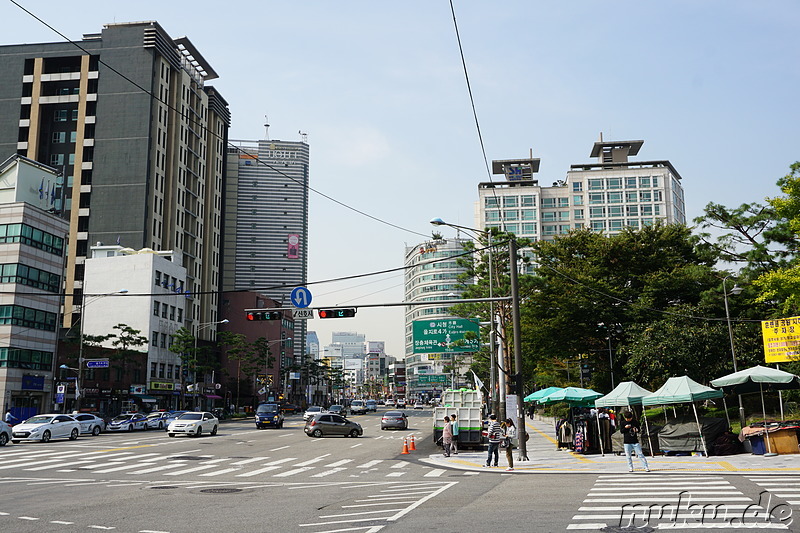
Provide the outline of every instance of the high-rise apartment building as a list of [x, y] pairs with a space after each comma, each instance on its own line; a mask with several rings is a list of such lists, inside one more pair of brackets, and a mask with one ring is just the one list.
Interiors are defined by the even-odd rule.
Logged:
[[[208, 82], [218, 76], [187, 37], [172, 39], [157, 22], [106, 24], [100, 33], [84, 35], [81, 41], [0, 46], [0, 153], [17, 153], [60, 169], [63, 173], [55, 188], [54, 209], [69, 219], [70, 226], [65, 285], [64, 326], [69, 327], [79, 318], [84, 276], [84, 262], [93, 243], [120, 244], [134, 249], [173, 250], [187, 271], [187, 327], [216, 321], [220, 284], [222, 208], [225, 149], [230, 119], [227, 103]], [[204, 329], [200, 336], [213, 337], [213, 329]]]
[[609, 235], [618, 233], [627, 227], [638, 228], [652, 224], [659, 220], [669, 223], [686, 223], [684, 193], [680, 175], [668, 160], [630, 161], [638, 153], [644, 141], [606, 141], [595, 142], [591, 154], [598, 162], [572, 165], [564, 180], [559, 180], [551, 186], [541, 186], [536, 178], [540, 162], [538, 158], [495, 160], [492, 164], [493, 174], [503, 176], [506, 180], [480, 183], [478, 187], [479, 199], [476, 205], [476, 225], [481, 228], [495, 228], [514, 233], [519, 237], [534, 239], [552, 239], [573, 229], [585, 227]]
[[407, 382], [408, 399], [433, 397], [449, 386], [460, 386], [462, 382], [461, 376], [454, 376], [452, 371], [445, 374], [445, 367], [452, 367], [453, 358], [463, 361], [462, 370], [467, 370], [471, 361], [470, 355], [463, 353], [414, 353], [413, 322], [419, 320], [433, 320], [454, 317], [449, 312], [450, 304], [437, 304], [437, 301], [458, 299], [462, 291], [458, 276], [465, 272], [465, 268], [457, 264], [455, 257], [464, 253], [464, 246], [468, 239], [458, 237], [433, 239], [405, 249], [405, 302], [430, 302], [430, 305], [407, 306], [405, 314], [405, 367]]
[[[277, 301], [284, 307], [291, 307], [290, 294], [295, 287], [305, 285], [307, 278], [309, 175], [309, 145], [304, 142], [263, 140], [259, 141], [231, 141], [227, 158], [225, 227], [226, 233], [224, 252], [225, 261], [223, 285], [224, 290], [258, 291]], [[297, 320], [295, 334], [296, 357], [300, 359], [305, 353], [306, 320]]]

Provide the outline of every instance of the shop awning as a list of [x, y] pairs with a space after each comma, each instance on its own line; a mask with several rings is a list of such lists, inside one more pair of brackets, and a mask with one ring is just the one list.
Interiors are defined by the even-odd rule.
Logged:
[[217, 395], [208, 394], [203, 396], [205, 397], [205, 398], [214, 400], [217, 399], [222, 399], [222, 397]]
[[134, 394], [133, 397], [142, 401], [142, 402], [149, 403], [156, 403], [158, 399], [154, 397], [149, 395], [139, 394]]

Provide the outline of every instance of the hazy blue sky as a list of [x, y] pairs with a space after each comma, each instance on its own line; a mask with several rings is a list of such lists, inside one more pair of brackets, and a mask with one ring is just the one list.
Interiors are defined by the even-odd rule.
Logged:
[[[398, 230], [360, 215], [311, 193], [309, 282], [402, 266], [405, 245], [417, 245], [432, 230], [428, 222], [433, 217], [472, 226], [477, 182], [488, 180], [462, 70], [449, 3], [444, 0], [408, 0], [404, 2], [330, 0], [207, 2], [18, 1], [72, 40], [101, 30], [104, 23], [157, 20], [172, 37], [187, 35], [221, 76], [212, 83], [229, 102], [233, 117], [231, 139], [264, 139], [264, 114], [269, 115], [272, 139], [300, 140], [299, 130], [309, 134], [312, 186], [344, 203], [411, 231]], [[570, 164], [589, 162], [590, 149], [601, 131], [606, 140], [644, 139], [638, 160], [669, 159], [683, 177], [689, 218], [695, 218], [710, 201], [732, 206], [779, 194], [775, 183], [800, 156], [797, 128], [800, 49], [797, 38], [800, 4], [790, 0], [632, 2], [504, 0], [500, 2], [455, 1], [455, 9], [488, 159], [541, 157], [540, 183], [547, 185], [565, 176]], [[390, 355], [403, 356], [402, 309], [364, 309], [353, 319], [310, 322], [323, 344], [330, 343], [330, 331], [359, 331], [372, 340], [385, 340]], [[401, 273], [342, 283], [311, 286], [315, 306], [403, 301]], [[1, 44], [58, 41], [62, 38], [6, 0], [0, 0]]]

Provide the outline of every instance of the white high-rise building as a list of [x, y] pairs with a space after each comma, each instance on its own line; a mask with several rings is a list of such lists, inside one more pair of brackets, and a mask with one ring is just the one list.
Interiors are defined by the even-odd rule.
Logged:
[[686, 220], [684, 194], [680, 175], [668, 160], [630, 161], [631, 157], [637, 155], [644, 141], [601, 141], [594, 143], [591, 154], [598, 162], [571, 165], [566, 177], [550, 186], [541, 186], [535, 176], [539, 169], [540, 160], [536, 158], [496, 160], [492, 163], [493, 174], [504, 176], [505, 181], [483, 182], [478, 185], [479, 199], [476, 205], [476, 228], [497, 228], [531, 240], [551, 239], [577, 228], [586, 228], [609, 235], [619, 233], [625, 228], [640, 228], [660, 221], [684, 224]]

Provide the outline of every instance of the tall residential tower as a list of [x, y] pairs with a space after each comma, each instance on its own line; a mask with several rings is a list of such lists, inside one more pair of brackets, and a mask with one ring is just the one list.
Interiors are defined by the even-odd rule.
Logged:
[[[194, 330], [198, 324], [216, 321], [220, 283], [222, 203], [225, 148], [230, 119], [227, 102], [207, 82], [218, 76], [187, 37], [172, 39], [156, 21], [105, 25], [101, 33], [84, 35], [81, 41], [0, 46], [0, 154], [19, 154], [60, 169], [63, 174], [53, 188], [54, 210], [70, 220], [65, 286], [64, 327], [71, 326], [79, 316], [84, 274], [84, 263], [94, 243], [117, 244], [135, 249], [172, 250], [187, 271], [187, 326]], [[203, 334], [209, 338], [213, 330], [205, 329]]]

